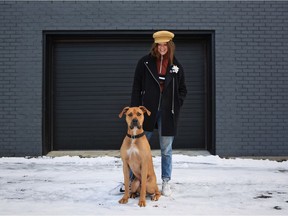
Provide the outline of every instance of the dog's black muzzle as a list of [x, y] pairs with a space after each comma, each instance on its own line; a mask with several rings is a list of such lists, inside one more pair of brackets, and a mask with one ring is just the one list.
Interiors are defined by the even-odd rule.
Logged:
[[130, 128], [130, 129], [134, 129], [132, 128], [137, 127], [139, 130], [141, 127], [141, 125], [139, 125], [139, 122], [137, 118], [135, 118], [131, 121]]

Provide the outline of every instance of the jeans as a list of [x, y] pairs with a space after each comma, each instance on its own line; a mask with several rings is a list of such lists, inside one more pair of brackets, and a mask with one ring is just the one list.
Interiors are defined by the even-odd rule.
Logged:
[[[162, 126], [161, 119], [161, 112], [158, 112], [157, 115], [157, 119], [158, 129], [159, 139], [161, 151], [161, 177], [163, 181], [168, 181], [171, 179], [172, 167], [172, 144], [174, 140], [174, 136], [162, 136], [161, 133]], [[149, 142], [153, 134], [153, 132], [145, 131], [145, 134]]]

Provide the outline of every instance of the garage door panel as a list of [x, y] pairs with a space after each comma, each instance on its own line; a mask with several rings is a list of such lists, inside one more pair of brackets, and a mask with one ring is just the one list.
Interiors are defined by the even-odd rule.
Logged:
[[[71, 42], [55, 42], [53, 52], [53, 150], [79, 150], [102, 149], [119, 149], [123, 138], [126, 132], [126, 124], [124, 118], [119, 120], [118, 115], [125, 106], [129, 105], [133, 79], [135, 68], [139, 58], [148, 53], [151, 45], [151, 41], [141, 40], [140, 39], [127, 42], [122, 40], [117, 41]], [[181, 113], [178, 127], [179, 135], [175, 138], [174, 148], [205, 148], [205, 70], [204, 45], [202, 41], [176, 41], [177, 48], [176, 55], [184, 68], [188, 94]], [[159, 148], [158, 138], [154, 136], [150, 144], [153, 150]]]

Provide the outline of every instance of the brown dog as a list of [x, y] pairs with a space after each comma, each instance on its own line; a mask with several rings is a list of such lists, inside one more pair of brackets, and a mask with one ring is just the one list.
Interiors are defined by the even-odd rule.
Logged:
[[[125, 189], [125, 193], [119, 201], [119, 203], [123, 204], [127, 203], [129, 198], [135, 198], [136, 194], [140, 192], [140, 197], [138, 205], [141, 207], [146, 206], [146, 192], [152, 195], [151, 200], [157, 201], [161, 195], [158, 189], [157, 183], [152, 160], [152, 156], [150, 146], [148, 141], [144, 133], [142, 126], [144, 119], [144, 113], [151, 114], [143, 105], [138, 107], [125, 107], [119, 115], [120, 119], [124, 113], [125, 114], [128, 127], [127, 134], [123, 141], [120, 151], [121, 158], [123, 163], [123, 168]], [[131, 184], [131, 194], [129, 194], [129, 174], [131, 168], [135, 178]]]

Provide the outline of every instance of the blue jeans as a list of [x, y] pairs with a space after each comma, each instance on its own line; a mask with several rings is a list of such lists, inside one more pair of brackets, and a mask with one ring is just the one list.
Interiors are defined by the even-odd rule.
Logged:
[[[157, 115], [157, 119], [158, 129], [159, 139], [161, 151], [161, 177], [163, 181], [168, 181], [171, 179], [172, 167], [172, 144], [174, 140], [174, 136], [162, 136], [161, 133], [162, 126], [161, 119], [161, 112], [158, 112]], [[145, 134], [149, 142], [153, 134], [153, 132], [145, 131]]]

